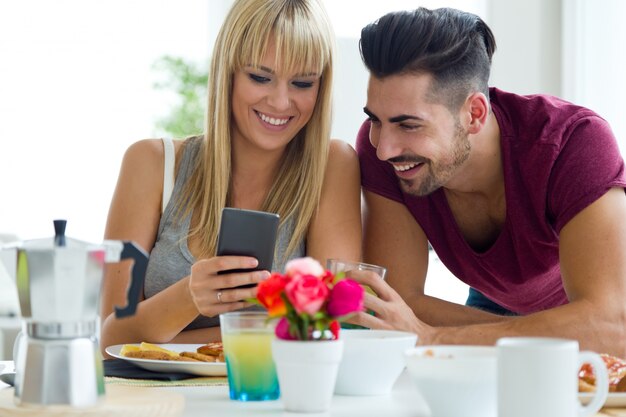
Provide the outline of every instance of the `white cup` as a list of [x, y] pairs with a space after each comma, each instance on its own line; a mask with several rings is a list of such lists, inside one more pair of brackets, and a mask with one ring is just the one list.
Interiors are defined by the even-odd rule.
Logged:
[[[564, 339], [532, 337], [510, 337], [497, 340], [498, 372], [498, 417], [581, 417], [594, 415], [602, 406], [608, 395], [608, 378], [605, 364], [598, 354], [587, 351], [579, 352], [579, 345], [577, 341]], [[578, 373], [582, 363], [589, 363], [593, 366], [597, 382], [597, 390], [591, 402], [584, 407], [578, 399]]]

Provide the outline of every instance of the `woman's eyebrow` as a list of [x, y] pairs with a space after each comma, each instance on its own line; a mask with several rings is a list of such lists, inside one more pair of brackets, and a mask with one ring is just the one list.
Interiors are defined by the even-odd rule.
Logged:
[[[268, 67], [261, 65], [255, 65], [250, 64], [248, 67], [257, 69], [271, 74], [275, 74], [274, 70]], [[319, 77], [320, 75], [319, 73], [315, 72], [305, 72], [301, 73], [295, 74], [296, 77]]]

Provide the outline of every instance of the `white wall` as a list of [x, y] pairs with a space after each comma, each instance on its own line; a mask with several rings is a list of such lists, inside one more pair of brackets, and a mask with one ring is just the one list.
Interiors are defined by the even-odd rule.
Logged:
[[0, 161], [0, 233], [13, 233], [23, 238], [45, 237], [53, 234], [52, 219], [57, 217], [68, 218], [68, 235], [91, 241], [101, 240], [108, 208], [124, 149], [134, 141], [153, 136], [155, 120], [169, 109], [171, 97], [152, 88], [158, 78], [151, 66], [164, 53], [202, 62], [205, 58], [208, 43], [207, 22], [207, 0], [186, 0], [180, 3], [166, 0], [54, 0], [0, 0]]
[[626, 40], [626, 25], [622, 22], [626, 12], [626, 2], [622, 0], [488, 0], [487, 21], [495, 34], [498, 48], [494, 56], [491, 84], [504, 89], [525, 94], [538, 93], [552, 94], [587, 107], [597, 112], [611, 124], [623, 154], [626, 149], [626, 107], [623, 100], [626, 95], [626, 48], [622, 45]]
[[623, 100], [626, 95], [626, 46], [626, 26], [623, 21], [626, 14], [626, 2], [622, 0], [563, 0], [564, 23], [563, 28], [563, 96], [567, 99], [574, 101], [595, 110], [611, 124], [614, 132], [618, 139], [622, 153], [626, 152], [626, 105]]
[[492, 30], [496, 39], [497, 48], [493, 58], [492, 72], [490, 84], [505, 90], [522, 94], [546, 93], [561, 96], [561, 0], [489, 0], [487, 8], [486, 21]]

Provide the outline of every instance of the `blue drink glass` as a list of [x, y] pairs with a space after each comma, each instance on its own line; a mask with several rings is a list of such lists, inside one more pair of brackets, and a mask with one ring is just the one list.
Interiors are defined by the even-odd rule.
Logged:
[[230, 399], [244, 401], [253, 401], [276, 400], [280, 394], [276, 371], [272, 356], [271, 342], [275, 338], [274, 331], [274, 324], [267, 321], [267, 314], [255, 312], [234, 312], [220, 315], [221, 330], [228, 376]]

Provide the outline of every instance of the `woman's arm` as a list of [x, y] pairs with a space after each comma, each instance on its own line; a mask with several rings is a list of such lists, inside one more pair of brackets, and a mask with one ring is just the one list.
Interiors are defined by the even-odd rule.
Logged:
[[[162, 342], [169, 341], [185, 327], [198, 313], [191, 301], [186, 278], [149, 300], [143, 300], [143, 293], [135, 316], [119, 320], [113, 316], [114, 305], [126, 305], [126, 292], [129, 284], [131, 263], [127, 261], [117, 263], [107, 265], [102, 287], [101, 304], [101, 343], [103, 348], [113, 344], [141, 341]], [[149, 252], [153, 248], [161, 215], [161, 207], [163, 176], [163, 147], [160, 139], [141, 140], [130, 146], [124, 156], [118, 180], [109, 211], [105, 232], [105, 239], [132, 240]]]
[[[210, 317], [249, 306], [244, 300], [255, 296], [255, 288], [233, 288], [243, 285], [256, 283], [268, 276], [266, 270], [249, 273], [216, 275], [223, 270], [254, 268], [258, 262], [254, 259], [246, 257], [225, 256], [198, 260], [191, 268], [190, 275], [182, 278], [176, 283], [148, 299], [142, 298], [134, 317], [119, 319], [114, 318], [113, 309], [115, 305], [126, 305], [126, 291], [130, 278], [130, 263], [126, 261], [107, 265], [102, 289], [101, 308], [101, 347], [125, 343], [144, 341], [155, 343], [177, 342], [202, 343], [219, 339], [219, 328], [183, 331], [186, 326], [200, 314]], [[107, 239], [133, 240], [149, 252], [154, 245], [161, 214], [163, 174], [163, 148], [160, 140], [145, 140], [132, 145], [125, 154], [118, 182], [111, 205], [105, 233]]]

